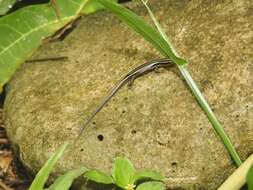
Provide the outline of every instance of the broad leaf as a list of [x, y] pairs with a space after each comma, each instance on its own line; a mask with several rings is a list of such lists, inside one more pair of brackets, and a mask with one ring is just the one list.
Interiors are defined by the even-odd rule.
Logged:
[[62, 155], [67, 146], [67, 144], [65, 144], [61, 146], [49, 159], [37, 174], [30, 187], [29, 190], [42, 190], [49, 176], [49, 175], [53, 169], [53, 168], [57, 161]]
[[18, 0], [0, 0], [0, 15], [3, 15], [7, 13], [13, 6], [16, 2]]
[[136, 172], [134, 167], [130, 160], [124, 157], [117, 157], [114, 164], [112, 176], [113, 176], [116, 185], [117, 185], [122, 188], [124, 188], [128, 185], [130, 184], [130, 185], [134, 183], [134, 178], [135, 172]]
[[153, 182], [147, 182], [139, 185], [136, 189], [137, 190], [165, 190], [165, 187], [164, 183], [160, 182], [155, 182], [151, 181]]
[[109, 175], [103, 172], [96, 170], [90, 170], [84, 174], [84, 177], [88, 178], [90, 180], [94, 181], [98, 183], [108, 184], [112, 184], [114, 183], [113, 178]]
[[[76, 19], [86, 4], [88, 0], [58, 0], [56, 5], [57, 11], [54, 10], [50, 4], [35, 5], [26, 7], [6, 16], [0, 17], [0, 93], [4, 84], [9, 80], [12, 75], [16, 70], [20, 64], [36, 50], [41, 44], [43, 40], [50, 36], [62, 27]], [[56, 12], [60, 13], [57, 17]]]
[[253, 165], [252, 165], [248, 172], [246, 179], [248, 187], [249, 190], [253, 190]]
[[144, 171], [140, 171], [136, 172], [135, 177], [134, 176], [135, 181], [137, 181], [143, 179], [149, 179], [159, 181], [164, 181], [165, 179], [159, 172], [155, 171], [147, 170], [142, 170]]
[[72, 184], [74, 180], [75, 179], [80, 176], [88, 170], [87, 168], [82, 167], [82, 168], [74, 170], [72, 170], [63, 175], [56, 179], [56, 181], [47, 189], [50, 190], [68, 190]]
[[175, 63], [179, 65], [185, 65], [187, 62], [183, 59], [176, 56], [173, 51], [168, 42], [163, 38], [161, 34], [137, 15], [131, 11], [116, 3], [112, 2], [108, 0], [95, 0], [101, 3], [102, 5], [113, 13], [131, 28], [136, 32], [142, 36], [154, 46], [160, 53], [169, 58]]

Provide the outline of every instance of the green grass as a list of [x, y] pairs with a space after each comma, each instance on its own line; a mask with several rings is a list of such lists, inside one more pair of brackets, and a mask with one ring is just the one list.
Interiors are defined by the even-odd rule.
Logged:
[[187, 69], [188, 64], [185, 59], [179, 57], [169, 40], [169, 39], [158, 22], [151, 10], [148, 6], [146, 2], [142, 1], [147, 8], [150, 15], [155, 24], [157, 29], [155, 29], [147, 23], [141, 18], [133, 12], [116, 3], [105, 0], [96, 0], [99, 2], [114, 14], [132, 29], [153, 45], [161, 54], [171, 59], [177, 66], [180, 72], [187, 83], [190, 89], [203, 111], [206, 113], [207, 117], [215, 130], [221, 139], [227, 150], [237, 166], [241, 166], [242, 162], [231, 141], [226, 133], [224, 129], [218, 120], [207, 102], [193, 79]]
[[[114, 164], [112, 174], [108, 174], [99, 170], [95, 169], [88, 169], [85, 167], [80, 167], [79, 169], [71, 170], [63, 175], [58, 177], [49, 187], [45, 189], [46, 182], [56, 163], [60, 158], [63, 154], [66, 148], [67, 148], [67, 144], [64, 144], [50, 157], [41, 169], [37, 174], [29, 189], [30, 190], [68, 190], [71, 186], [74, 180], [80, 176], [82, 176], [90, 180], [98, 183], [107, 184], [113, 184], [118, 187], [125, 190], [134, 190], [136, 187], [136, 190], [148, 189], [151, 190], [165, 190], [164, 182], [164, 178], [159, 172], [151, 170], [145, 170], [137, 171], [131, 161], [125, 157], [116, 157]], [[145, 182], [137, 186], [137, 182], [144, 179], [150, 182]]]

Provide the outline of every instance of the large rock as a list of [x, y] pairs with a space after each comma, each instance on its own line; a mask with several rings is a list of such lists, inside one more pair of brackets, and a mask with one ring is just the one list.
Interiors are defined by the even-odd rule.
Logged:
[[[150, 168], [159, 170], [165, 175], [168, 188], [197, 189], [216, 189], [233, 171], [235, 167], [222, 143], [176, 69], [162, 70], [158, 73], [153, 72], [137, 79], [131, 89], [124, 87], [113, 99], [106, 108], [97, 115], [93, 122], [84, 132], [74, 148], [67, 153], [57, 166], [55, 175], [83, 165], [109, 171], [116, 156], [123, 154], [130, 158], [137, 168]], [[19, 147], [21, 159], [28, 168], [35, 172], [40, 168], [48, 157], [63, 143], [67, 141], [73, 141], [85, 120], [119, 79], [132, 69], [148, 60], [160, 57], [158, 53], [143, 39], [132, 31], [111, 14], [106, 11], [82, 18], [78, 26], [64, 41], [53, 43], [43, 46], [37, 54], [38, 57], [57, 56], [63, 55], [69, 57], [69, 61], [26, 64], [18, 71], [9, 84], [7, 98], [5, 104], [5, 122], [11, 141]], [[252, 11], [253, 7], [251, 0], [217, 1], [199, 1], [157, 0], [152, 2], [153, 9], [179, 53], [189, 61], [189, 70], [227, 132], [243, 160], [253, 151], [253, 95], [252, 32], [253, 20]], [[131, 4], [131, 9], [148, 19], [148, 15], [142, 4]]]

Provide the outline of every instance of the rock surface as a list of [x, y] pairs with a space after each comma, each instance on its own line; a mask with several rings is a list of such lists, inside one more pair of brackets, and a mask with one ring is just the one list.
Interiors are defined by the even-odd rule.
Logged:
[[[83, 165], [109, 171], [116, 156], [124, 154], [131, 159], [137, 168], [150, 168], [160, 170], [166, 177], [166, 182], [168, 189], [216, 189], [235, 168], [219, 138], [198, 105], [176, 69], [162, 70], [158, 73], [151, 73], [137, 79], [131, 89], [124, 87], [113, 99], [106, 108], [97, 115], [93, 123], [84, 132], [74, 149], [68, 151], [56, 167], [55, 175], [65, 171]], [[132, 69], [148, 60], [159, 57], [158, 53], [146, 42], [108, 12], [100, 12], [81, 19], [77, 27], [64, 41], [44, 45], [37, 53], [37, 57], [68, 56], [70, 61], [60, 62], [49, 62], [29, 64], [24, 64], [9, 83], [7, 96], [4, 109], [6, 127], [12, 142], [18, 146], [20, 153], [20, 157], [27, 167], [36, 172], [50, 155], [64, 142], [73, 140], [77, 135], [83, 122], [119, 79]], [[253, 67], [252, 46], [253, 6], [251, 0], [231, 1], [200, 1], [154, 0], [150, 2], [153, 9], [179, 53], [189, 61], [189, 70], [220, 120], [242, 158], [245, 159], [253, 150]], [[130, 5], [131, 9], [148, 19], [147, 12], [140, 3]]]

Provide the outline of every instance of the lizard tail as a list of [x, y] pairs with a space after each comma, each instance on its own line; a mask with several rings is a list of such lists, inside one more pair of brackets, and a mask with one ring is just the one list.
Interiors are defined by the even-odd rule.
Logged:
[[118, 82], [115, 86], [109, 93], [106, 97], [92, 113], [87, 119], [83, 125], [82, 126], [79, 133], [78, 132], [78, 136], [75, 138], [74, 145], [75, 143], [80, 137], [84, 131], [85, 129], [96, 115], [111, 99], [118, 91], [119, 89], [127, 83], [128, 79], [128, 78], [124, 77], [126, 78], [124, 78]]

